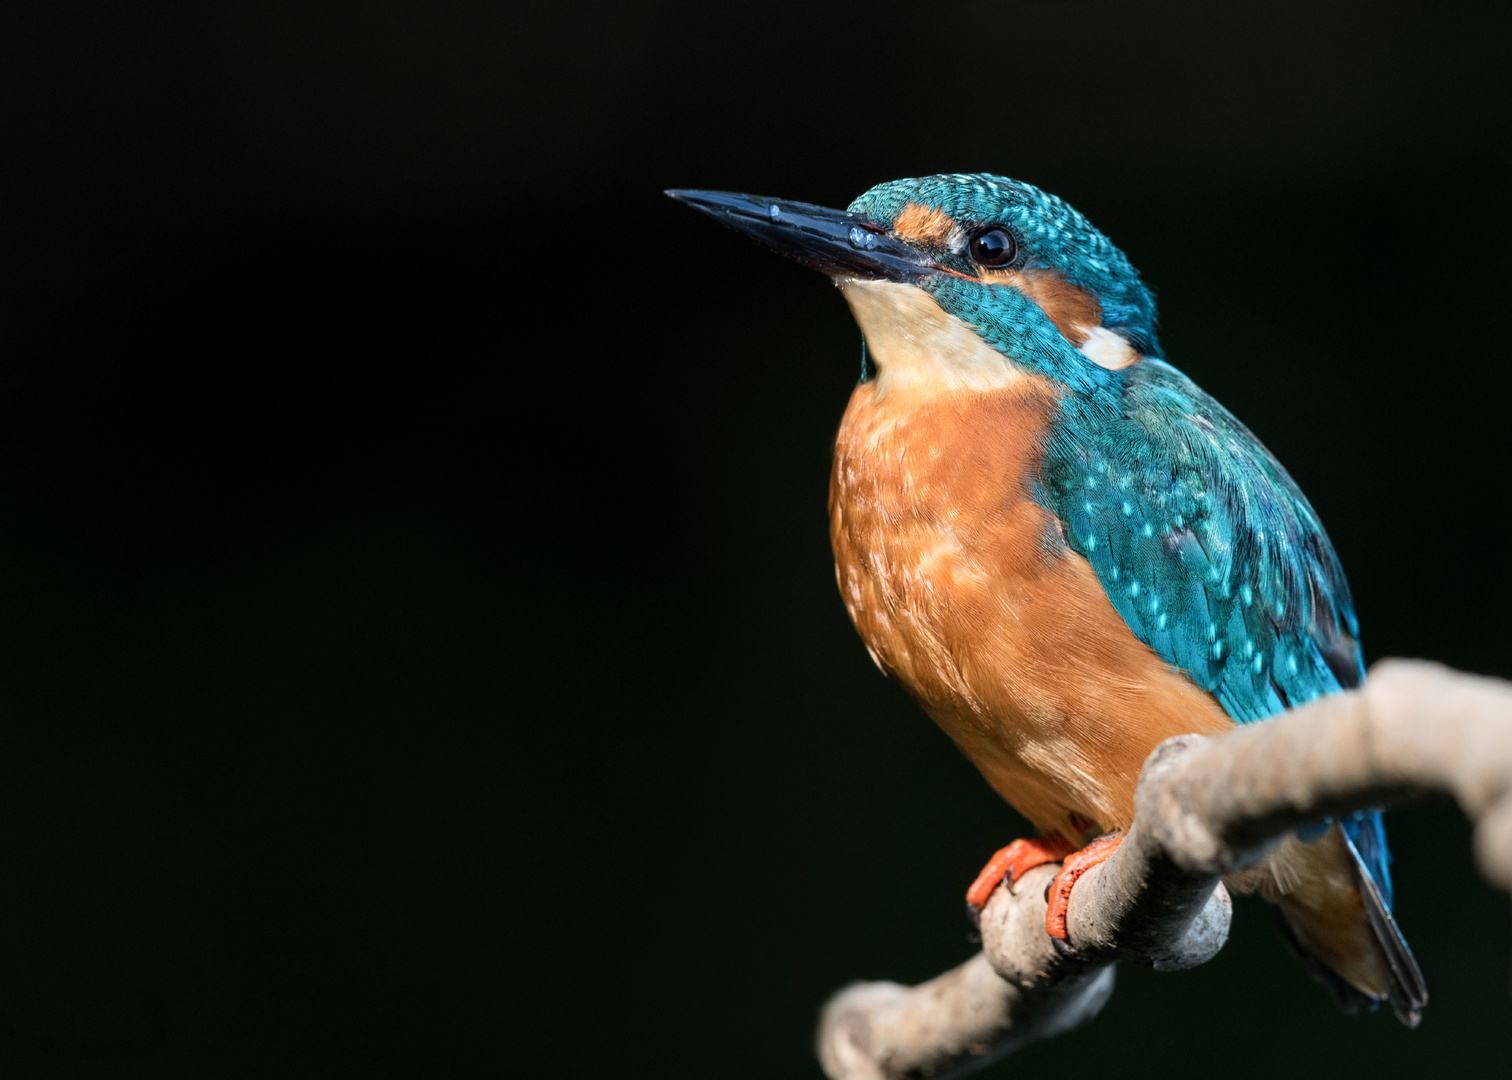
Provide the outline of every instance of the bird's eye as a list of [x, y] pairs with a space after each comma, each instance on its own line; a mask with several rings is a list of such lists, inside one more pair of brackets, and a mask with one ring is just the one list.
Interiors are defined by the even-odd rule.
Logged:
[[1013, 237], [1007, 230], [1000, 227], [994, 227], [981, 231], [970, 240], [969, 248], [970, 254], [974, 261], [983, 267], [1003, 267], [1013, 262], [1017, 253], [1017, 244]]

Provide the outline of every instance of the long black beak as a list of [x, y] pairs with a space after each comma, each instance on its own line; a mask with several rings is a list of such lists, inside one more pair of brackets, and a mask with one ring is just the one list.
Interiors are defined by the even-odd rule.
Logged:
[[831, 276], [911, 282], [936, 267], [926, 254], [896, 239], [862, 215], [801, 203], [735, 193], [674, 189], [664, 193], [714, 217], [723, 224], [756, 239]]

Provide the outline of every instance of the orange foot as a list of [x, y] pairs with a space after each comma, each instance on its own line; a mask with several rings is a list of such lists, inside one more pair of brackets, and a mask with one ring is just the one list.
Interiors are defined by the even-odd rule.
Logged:
[[1005, 880], [1015, 881], [1030, 869], [1048, 863], [1059, 862], [1076, 849], [1057, 835], [1035, 839], [1018, 839], [995, 853], [969, 888], [966, 895], [968, 915], [974, 925], [978, 920], [980, 912], [999, 883]]
[[1068, 905], [1073, 887], [1082, 874], [1105, 861], [1111, 856], [1123, 839], [1122, 834], [1114, 833], [1097, 838], [1084, 848], [1067, 857], [1047, 893], [1046, 929], [1050, 936], [1063, 941], [1067, 940], [1066, 918]]

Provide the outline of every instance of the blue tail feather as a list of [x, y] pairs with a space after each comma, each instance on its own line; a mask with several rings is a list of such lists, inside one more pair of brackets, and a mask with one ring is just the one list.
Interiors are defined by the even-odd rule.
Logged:
[[1362, 865], [1371, 878], [1388, 913], [1393, 909], [1394, 900], [1393, 886], [1389, 866], [1391, 859], [1386, 840], [1381, 811], [1360, 811], [1341, 819], [1339, 823], [1346, 837], [1354, 847]]
[[1359, 891], [1372, 931], [1382, 950], [1389, 972], [1387, 997], [1397, 1017], [1409, 1027], [1416, 1027], [1428, 998], [1426, 984], [1411, 951], [1391, 915], [1391, 885], [1388, 865], [1389, 859], [1380, 812], [1358, 812], [1340, 822], [1348, 850], [1356, 866]]

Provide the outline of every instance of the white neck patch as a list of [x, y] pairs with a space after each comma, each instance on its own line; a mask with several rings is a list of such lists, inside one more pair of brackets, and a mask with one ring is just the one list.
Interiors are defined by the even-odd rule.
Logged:
[[1086, 334], [1086, 338], [1079, 347], [1078, 351], [1094, 363], [1108, 370], [1120, 370], [1138, 362], [1144, 357], [1120, 334], [1100, 326], [1089, 329], [1079, 325], [1074, 329]]

